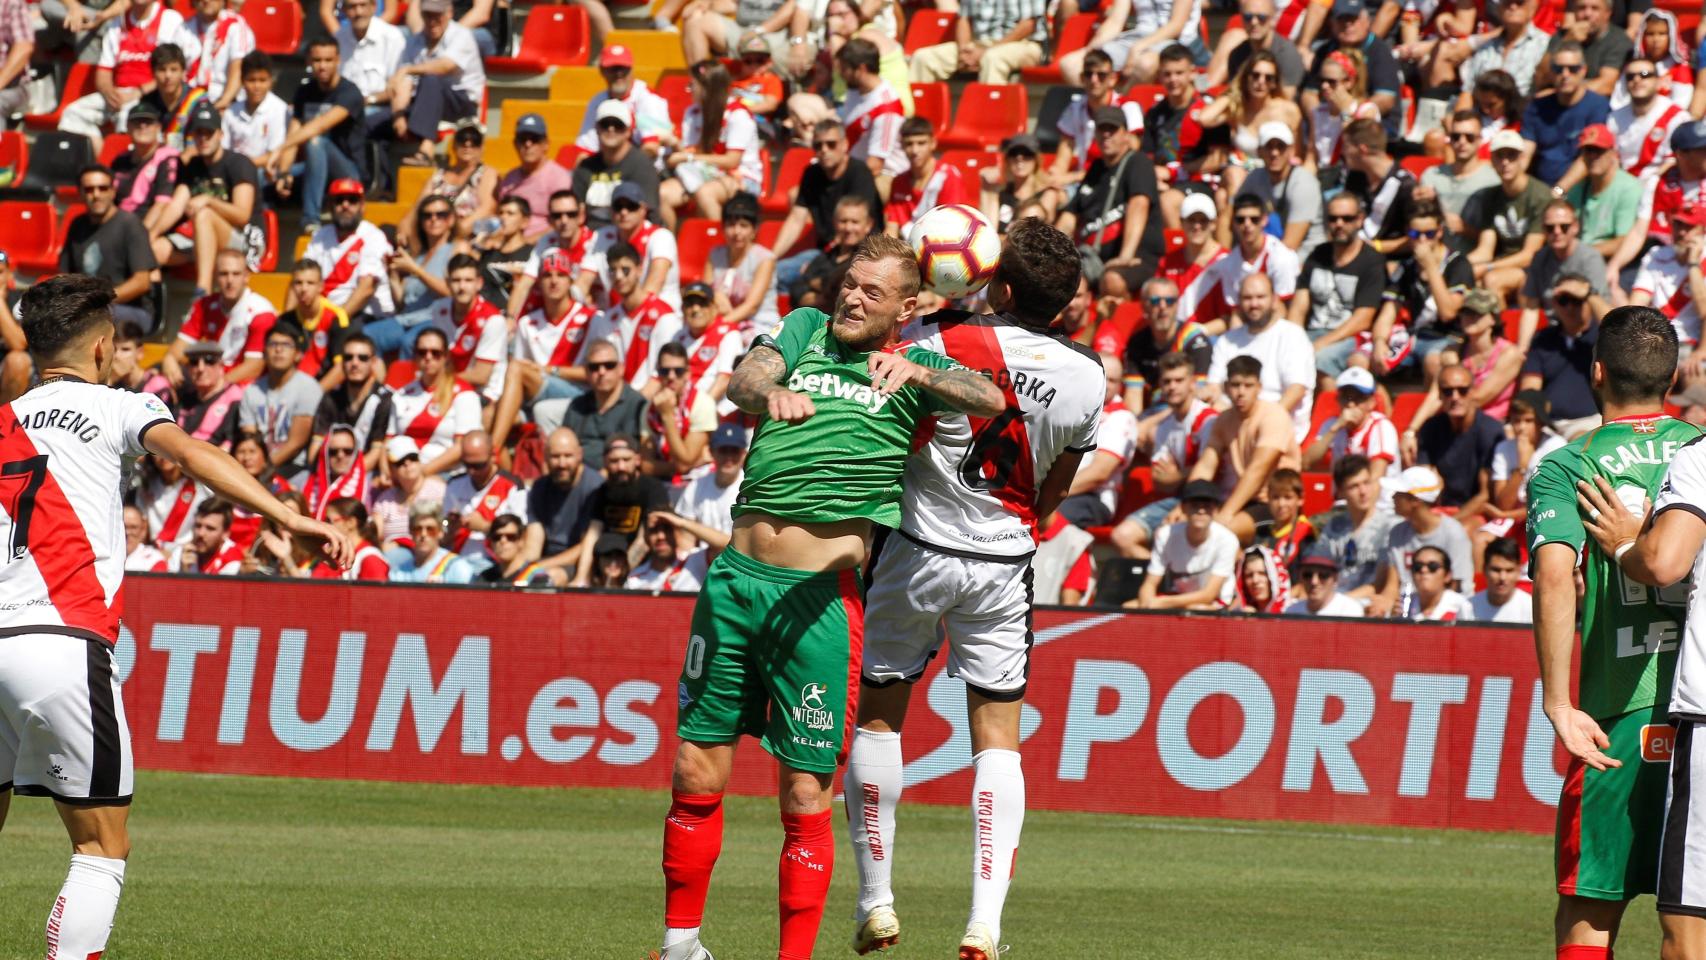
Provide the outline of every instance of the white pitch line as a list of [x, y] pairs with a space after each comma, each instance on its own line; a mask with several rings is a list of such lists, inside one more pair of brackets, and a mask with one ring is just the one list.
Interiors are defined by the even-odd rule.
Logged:
[[1436, 837], [1398, 836], [1322, 831], [1199, 824], [1166, 823], [1133, 819], [1118, 824], [1126, 829], [1208, 834], [1292, 837], [1400, 845], [1455, 846], [1459, 845], [1482, 848], [1524, 850], [1535, 849], [1545, 838], [1537, 837], [1534, 845], [1501, 841], [1469, 842], [1465, 844], [1448, 844], [1446, 840]]

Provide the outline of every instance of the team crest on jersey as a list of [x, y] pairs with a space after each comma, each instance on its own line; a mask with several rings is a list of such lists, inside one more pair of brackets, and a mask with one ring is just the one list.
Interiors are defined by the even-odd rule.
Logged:
[[707, 362], [715, 358], [717, 352], [717, 348], [713, 346], [707, 346], [700, 349], [697, 354], [698, 358], [702, 361]]
[[345, 255], [344, 260], [347, 263], [353, 266], [359, 264], [359, 252], [352, 250]]
[[475, 344], [475, 340], [472, 334], [465, 334], [461, 339], [460, 344], [462, 349], [466, 351], [472, 350]]
[[826, 708], [825, 698], [829, 691], [828, 686], [811, 681], [802, 688], [800, 696], [800, 705], [791, 709], [794, 720], [813, 730], [830, 730], [834, 728], [835, 722], [833, 713]]
[[489, 495], [484, 498], [484, 505], [489, 509], [495, 510], [499, 506], [500, 500], [498, 496], [494, 495]]
[[638, 340], [647, 342], [651, 339], [652, 333], [650, 328], [642, 326], [634, 332]]
[[328, 342], [327, 334], [323, 331], [316, 331], [314, 335], [314, 343], [317, 348], [325, 348]]

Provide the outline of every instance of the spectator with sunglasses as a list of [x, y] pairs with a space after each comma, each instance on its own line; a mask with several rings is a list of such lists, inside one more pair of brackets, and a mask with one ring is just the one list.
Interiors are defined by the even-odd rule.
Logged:
[[[1242, 281], [1251, 274], [1262, 273], [1268, 277], [1275, 297], [1281, 305], [1287, 303], [1297, 291], [1301, 265], [1298, 255], [1279, 238], [1268, 232], [1269, 208], [1265, 200], [1253, 193], [1240, 193], [1232, 203], [1233, 244], [1224, 256], [1217, 259], [1183, 290], [1177, 311], [1180, 317], [1206, 324], [1214, 322], [1225, 324], [1235, 311]], [[1277, 123], [1264, 126], [1283, 127]]]
[[490, 561], [475, 577], [473, 582], [489, 586], [544, 586], [561, 587], [567, 585], [567, 578], [561, 567], [549, 567], [537, 560], [529, 559], [524, 549], [525, 525], [520, 516], [513, 513], [504, 513], [495, 518], [485, 539]]
[[[1340, 374], [1357, 348], [1360, 335], [1371, 331], [1386, 287], [1387, 271], [1385, 259], [1365, 239], [1363, 228], [1365, 221], [1363, 200], [1351, 192], [1337, 194], [1326, 204], [1327, 243], [1317, 248], [1303, 264], [1301, 280], [1289, 306], [1289, 320], [1303, 329], [1313, 345], [1312, 359], [1325, 386]], [[1300, 419], [1300, 436], [1306, 431], [1309, 420], [1308, 404], [1297, 404], [1292, 407]]]
[[1434, 466], [1443, 480], [1443, 489], [1435, 501], [1439, 506], [1456, 508], [1460, 516], [1471, 517], [1479, 513], [1491, 494], [1490, 471], [1493, 454], [1505, 437], [1503, 425], [1479, 409], [1473, 400], [1474, 376], [1468, 369], [1460, 365], [1444, 368], [1439, 376], [1437, 388], [1441, 409], [1416, 430], [1416, 463]]
[[678, 338], [684, 330], [681, 312], [643, 285], [642, 254], [626, 242], [618, 242], [605, 253], [605, 263], [611, 284], [611, 298], [617, 302], [606, 312], [616, 339], [615, 345], [622, 361], [621, 373], [628, 385], [650, 397], [657, 389], [655, 385], [658, 351], [666, 344]]
[[[565, 411], [554, 417], [539, 409], [548, 406], [548, 402], [536, 405], [536, 419], [542, 421], [541, 430], [548, 434], [552, 432], [546, 425], [554, 420], [569, 428], [578, 439], [587, 461], [602, 463], [605, 443], [612, 436], [639, 436], [648, 412], [647, 398], [625, 380], [620, 352], [608, 341], [598, 341], [588, 347], [585, 364], [590, 390], [568, 401]], [[657, 371], [658, 378], [666, 382], [684, 377], [686, 368], [685, 361], [663, 359]]]
[[324, 394], [315, 413], [310, 458], [318, 458], [320, 444], [333, 425], [349, 424], [354, 432], [358, 449], [362, 452], [369, 473], [380, 486], [384, 439], [390, 433], [393, 410], [391, 388], [381, 382], [379, 364], [373, 341], [362, 333], [354, 333], [343, 341], [340, 368], [343, 373], [342, 382]]
[[408, 509], [408, 531], [411, 539], [406, 548], [392, 550], [388, 556], [391, 565], [390, 578], [392, 582], [427, 584], [467, 584], [472, 582], [474, 572], [463, 559], [443, 545], [444, 523], [441, 504], [436, 501], [415, 501]]
[[1698, 380], [1706, 368], [1706, 352], [1698, 349], [1702, 330], [1701, 309], [1706, 306], [1706, 280], [1701, 262], [1706, 258], [1706, 204], [1685, 207], [1671, 218], [1674, 245], [1658, 245], [1642, 259], [1630, 296], [1631, 305], [1659, 305], [1670, 318], [1679, 338], [1679, 372], [1685, 381]]
[[602, 49], [596, 66], [607, 88], [595, 94], [587, 104], [584, 120], [575, 140], [575, 146], [587, 155], [600, 151], [603, 143], [600, 128], [601, 111], [606, 103], [615, 102], [627, 109], [623, 128], [630, 136], [632, 144], [650, 158], [655, 158], [661, 150], [661, 134], [673, 129], [667, 101], [649, 88], [644, 80], [635, 77], [633, 51], [622, 44], [610, 44]]
[[1454, 234], [1465, 234], [1462, 215], [1469, 198], [1478, 191], [1499, 184], [1499, 178], [1490, 164], [1480, 154], [1483, 141], [1481, 117], [1475, 110], [1461, 109], [1453, 113], [1444, 125], [1451, 159], [1428, 169], [1420, 176], [1420, 185], [1412, 195], [1418, 205], [1430, 199], [1437, 200], [1444, 212], [1448, 229]]
[[[531, 251], [524, 256], [519, 270], [512, 271], [513, 282], [504, 301], [506, 315], [514, 319], [525, 313], [534, 292], [543, 258], [553, 251], [561, 251], [570, 263], [573, 299], [585, 303], [593, 303], [597, 295], [610, 293], [601, 285], [599, 253], [607, 255], [608, 250], [594, 246], [596, 231], [584, 224], [586, 208], [573, 190], [560, 190], [550, 197], [547, 216], [552, 228], [532, 244]], [[511, 196], [510, 201], [525, 205], [525, 199]]]
[[[1610, 114], [1610, 103], [1606, 96], [1592, 88], [1585, 75], [1590, 63], [1581, 44], [1572, 39], [1555, 44], [1550, 56], [1554, 87], [1550, 94], [1534, 98], [1523, 113], [1521, 136], [1528, 142], [1534, 176], [1544, 183], [1557, 184], [1566, 174], [1576, 153], [1576, 145], [1583, 130], [1588, 126], [1606, 123]], [[1603, 62], [1615, 85], [1618, 70], [1630, 47], [1628, 36], [1613, 30], [1623, 44], [1623, 55]], [[1610, 15], [1605, 0], [1577, 0], [1583, 6], [1591, 4]]]
[[1611, 110], [1605, 124], [1585, 127], [1579, 141], [1582, 151], [1556, 186], [1555, 195], [1565, 195], [1588, 174], [1589, 157], [1587, 151], [1591, 133], [1595, 146], [1614, 147], [1619, 160], [1618, 167], [1637, 179], [1644, 188], [1655, 182], [1661, 173], [1671, 165], [1673, 153], [1671, 138], [1677, 128], [1693, 121], [1684, 103], [1680, 105], [1659, 94], [1660, 74], [1652, 59], [1637, 56], [1622, 67], [1622, 84], [1617, 88], [1623, 102]]
[[372, 511], [378, 542], [382, 549], [389, 551], [409, 535], [409, 513], [417, 502], [441, 503], [446, 491], [446, 483], [441, 477], [427, 475], [422, 468], [420, 447], [412, 437], [399, 435], [386, 440], [384, 449], [390, 485], [375, 497]]
[[112, 283], [116, 299], [110, 307], [115, 322], [132, 322], [148, 333], [157, 326], [156, 299], [150, 274], [159, 267], [141, 219], [117, 206], [114, 174], [106, 167], [92, 164], [78, 173], [79, 192], [86, 209], [69, 221], [59, 256], [58, 272], [98, 276]]
[[1556, 317], [1559, 278], [1566, 275], [1587, 279], [1588, 290], [1584, 292], [1574, 283], [1563, 283], [1566, 296], [1587, 297], [1593, 316], [1603, 316], [1610, 308], [1605, 259], [1592, 246], [1581, 241], [1576, 210], [1566, 200], [1554, 199], [1543, 209], [1541, 223], [1545, 242], [1529, 266], [1519, 300], [1523, 312], [1518, 337], [1519, 346], [1530, 341], [1539, 324], [1540, 313], [1543, 309], [1548, 317]]
[[1407, 620], [1450, 622], [1475, 620], [1475, 612], [1470, 600], [1449, 586], [1453, 576], [1450, 556], [1438, 547], [1425, 546], [1414, 554], [1409, 567], [1413, 589], [1404, 608], [1398, 611], [1397, 615]]
[[1167, 277], [1157, 276], [1145, 283], [1142, 291], [1147, 333], [1137, 331], [1124, 338], [1123, 349], [1125, 402], [1134, 411], [1147, 411], [1155, 401], [1146, 394], [1160, 383], [1161, 362], [1168, 354], [1179, 353], [1189, 360], [1191, 368], [1191, 391], [1194, 396], [1203, 392], [1213, 357], [1213, 339], [1205, 326], [1192, 320], [1180, 320], [1176, 312], [1180, 297], [1177, 285]]
[[399, 243], [386, 259], [389, 286], [396, 313], [370, 324], [369, 335], [382, 342], [395, 336], [402, 340], [404, 357], [409, 355], [414, 332], [433, 319], [435, 302], [451, 294], [447, 278], [448, 263], [455, 251], [454, 232], [455, 213], [450, 201], [442, 197], [427, 197], [420, 205], [417, 229], [408, 243]]
[[[1463, 329], [1457, 325], [1467, 292], [1474, 286], [1474, 270], [1467, 258], [1447, 244], [1445, 217], [1438, 201], [1432, 198], [1416, 202], [1407, 227], [1411, 255], [1399, 264], [1397, 272], [1387, 286], [1367, 344], [1372, 370], [1382, 376], [1404, 365], [1412, 356], [1418, 359], [1424, 375], [1424, 386], [1431, 386], [1442, 364], [1442, 354], [1459, 343]], [[1493, 314], [1498, 311], [1495, 297]]]
[[1293, 150], [1294, 138], [1293, 131], [1282, 123], [1265, 123], [1258, 131], [1260, 166], [1249, 174], [1242, 187], [1243, 192], [1260, 197], [1270, 205], [1278, 216], [1281, 232], [1278, 237], [1301, 261], [1325, 241], [1323, 201], [1319, 178], [1301, 164], [1301, 154]]
[[1055, 185], [1064, 185], [1079, 181], [1090, 162], [1102, 154], [1096, 141], [1093, 114], [1100, 107], [1112, 107], [1121, 111], [1127, 119], [1127, 128], [1133, 135], [1142, 136], [1144, 128], [1143, 110], [1135, 101], [1121, 102], [1118, 89], [1120, 77], [1110, 56], [1103, 50], [1092, 48], [1085, 51], [1077, 51], [1060, 58], [1060, 65], [1070, 84], [1074, 72], [1069, 69], [1074, 60], [1082, 66], [1081, 85], [1085, 95], [1072, 99], [1055, 126], [1061, 139], [1049, 173]]
[[517, 476], [498, 468], [489, 434], [482, 430], [475, 430], [463, 436], [460, 443], [462, 472], [448, 482], [444, 502], [447, 542], [475, 571], [483, 570], [490, 562], [487, 553], [487, 537], [501, 514], [523, 514], [526, 509], [526, 486]]
[[496, 189], [498, 178], [496, 170], [484, 163], [483, 148], [485, 137], [477, 121], [469, 120], [459, 125], [453, 136], [449, 163], [444, 167], [435, 169], [413, 208], [403, 217], [398, 226], [399, 244], [408, 248], [416, 235], [420, 210], [428, 200], [442, 198], [451, 204], [454, 212], [454, 239], [464, 240], [474, 235], [476, 225], [485, 221], [497, 211]]
[[[660, 177], [651, 156], [634, 146], [629, 131], [635, 122], [628, 108], [619, 102], [607, 100], [597, 108], [596, 127], [598, 146], [596, 151], [581, 158], [564, 187], [571, 188], [584, 205], [587, 226], [595, 230], [607, 227], [615, 221], [616, 195], [624, 186], [638, 190], [638, 201], [648, 212], [659, 209]], [[535, 210], [547, 209], [546, 202], [558, 186], [529, 199]], [[544, 126], [542, 120], [537, 126], [542, 137]], [[518, 126], [518, 146], [521, 132]]]
[[[1263, 51], [1272, 53], [1279, 68], [1282, 94], [1288, 99], [1294, 99], [1306, 72], [1299, 46], [1275, 28], [1277, 20], [1274, 0], [1244, 0], [1239, 11], [1243, 29], [1229, 25], [1223, 34], [1207, 70], [1206, 86], [1210, 88], [1225, 83], [1228, 77], [1237, 75], [1253, 54]], [[1321, 5], [1312, 3], [1308, 5], [1311, 11], [1321, 10]]]
[[[549, 198], [558, 191], [575, 188], [574, 176], [549, 156], [549, 132], [543, 117], [535, 113], [528, 113], [519, 118], [514, 129], [513, 142], [519, 162], [517, 167], [504, 174], [497, 184], [496, 197], [500, 202], [508, 196], [519, 196], [527, 201], [532, 215], [524, 236], [531, 242], [546, 234], [550, 227], [545, 215]], [[586, 196], [583, 189], [576, 191], [578, 195]]]
[[1364, 606], [1356, 599], [1338, 590], [1339, 566], [1333, 554], [1322, 551], [1311, 551], [1298, 560], [1298, 577], [1303, 589], [1303, 597], [1288, 604], [1283, 611], [1284, 615], [1297, 616], [1360, 618], [1365, 616]]
[[646, 474], [674, 482], [695, 475], [710, 462], [709, 440], [718, 423], [717, 400], [710, 392], [698, 389], [690, 380], [690, 369], [686, 347], [678, 341], [663, 345], [658, 364], [660, 386], [653, 395], [641, 435]]
[[811, 250], [784, 257], [776, 263], [776, 290], [790, 290], [800, 280], [800, 276], [836, 238], [835, 211], [848, 196], [863, 199], [876, 221], [876, 230], [882, 230], [883, 200], [877, 193], [877, 181], [866, 164], [853, 162], [846, 129], [839, 120], [820, 120], [811, 129], [812, 149], [818, 159], [800, 175], [800, 185], [794, 196], [794, 203], [776, 236], [775, 250], [780, 254], [792, 249], [809, 227], [813, 232]]
[[178, 424], [194, 438], [229, 451], [238, 434], [239, 409], [245, 385], [227, 380], [224, 363], [224, 349], [218, 342], [198, 341], [181, 348], [185, 366], [184, 383], [176, 392]]
[[1590, 385], [1594, 351], [1599, 333], [1599, 319], [1592, 306], [1591, 287], [1587, 279], [1578, 275], [1560, 274], [1552, 287], [1555, 321], [1534, 335], [1518, 386], [1519, 390], [1542, 389], [1551, 405], [1554, 429], [1567, 439], [1573, 439], [1599, 426], [1602, 420]]
[[[1369, 613], [1371, 617], [1404, 616], [1399, 601], [1414, 591], [1411, 566], [1416, 554], [1424, 548], [1439, 549], [1451, 559], [1450, 568], [1462, 573], [1473, 569], [1470, 539], [1463, 526], [1455, 519], [1433, 510], [1442, 488], [1441, 476], [1431, 466], [1416, 466], [1405, 469], [1398, 477], [1380, 479], [1380, 489], [1392, 497], [1393, 511], [1399, 519], [1387, 535], [1385, 552], [1376, 577], [1380, 587], [1370, 604]], [[1455, 588], [1460, 586], [1453, 577], [1446, 585]]]

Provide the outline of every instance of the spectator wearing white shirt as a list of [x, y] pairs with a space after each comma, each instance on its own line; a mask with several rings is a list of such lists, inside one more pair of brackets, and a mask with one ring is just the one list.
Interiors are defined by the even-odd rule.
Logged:
[[342, 10], [344, 17], [335, 35], [341, 61], [340, 74], [356, 86], [362, 95], [368, 118], [373, 122], [390, 116], [389, 107], [392, 96], [392, 81], [398, 71], [408, 39], [407, 31], [375, 15], [376, 0], [343, 0]]
[[[393, 247], [380, 228], [365, 220], [365, 188], [357, 178], [339, 178], [327, 189], [327, 198], [332, 207], [332, 222], [319, 227], [312, 235], [302, 257], [319, 265], [323, 279], [325, 299], [343, 310], [352, 320], [360, 316], [363, 322], [392, 314], [393, 306], [386, 260]], [[399, 326], [390, 338], [374, 338], [380, 353], [396, 355], [404, 346]], [[285, 312], [298, 309], [294, 286], [285, 303]], [[371, 309], [373, 316], [364, 315]]]
[[1155, 427], [1150, 457], [1152, 490], [1165, 495], [1123, 518], [1111, 532], [1110, 539], [1124, 557], [1145, 560], [1154, 533], [1180, 504], [1175, 494], [1194, 465], [1200, 452], [1206, 448], [1217, 412], [1196, 395], [1194, 364], [1184, 353], [1172, 352], [1160, 358], [1156, 394], [1165, 405], [1166, 414]]
[[1307, 399], [1312, 393], [1316, 380], [1316, 354], [1308, 335], [1298, 323], [1284, 322], [1276, 305], [1272, 282], [1265, 273], [1253, 273], [1243, 278], [1239, 292], [1238, 315], [1243, 324], [1227, 331], [1215, 344], [1208, 382], [1222, 392], [1227, 376], [1227, 363], [1236, 356], [1251, 356], [1261, 362], [1261, 399], [1279, 404], [1292, 418], [1296, 440], [1300, 442], [1307, 437], [1311, 422], [1312, 411]]
[[1519, 587], [1522, 572], [1520, 547], [1515, 540], [1504, 538], [1489, 542], [1483, 554], [1483, 570], [1488, 587], [1470, 598], [1471, 619], [1484, 622], [1526, 624], [1533, 623], [1532, 595]]
[[526, 485], [516, 476], [498, 468], [489, 435], [483, 430], [474, 430], [464, 435], [460, 442], [462, 473], [449, 481], [443, 502], [448, 546], [468, 563], [476, 575], [491, 564], [486, 537], [500, 516], [511, 515], [518, 518], [527, 512]]
[[649, 522], [645, 535], [648, 551], [641, 563], [633, 568], [623, 585], [624, 589], [657, 593], [698, 592], [705, 578], [711, 556], [710, 548], [698, 545], [694, 536], [663, 516], [654, 516]]
[[1116, 356], [1101, 354], [1105, 375], [1105, 403], [1097, 435], [1097, 450], [1081, 462], [1058, 512], [1071, 523], [1082, 528], [1105, 525], [1112, 521], [1128, 468], [1136, 451], [1138, 432], [1137, 418], [1125, 405], [1123, 399], [1123, 365]]
[[590, 154], [601, 150], [596, 121], [601, 107], [607, 101], [616, 101], [626, 106], [634, 121], [628, 125], [633, 145], [641, 150], [650, 158], [655, 158], [661, 149], [661, 136], [674, 130], [667, 101], [649, 89], [644, 81], [635, 77], [633, 52], [621, 43], [603, 47], [597, 65], [607, 89], [595, 94], [587, 104], [583, 122], [574, 143], [583, 153]]
[[418, 142], [418, 163], [429, 166], [437, 165], [433, 152], [440, 122], [452, 123], [477, 116], [485, 95], [486, 77], [478, 43], [468, 28], [451, 20], [452, 0], [423, 0], [417, 5], [423, 20], [423, 31], [410, 37], [402, 55], [402, 63], [391, 82], [391, 103], [394, 132], [399, 140]]
[[676, 514], [709, 528], [727, 533], [732, 531], [732, 510], [743, 478], [748, 442], [745, 429], [734, 422], [720, 424], [712, 435], [710, 441], [713, 469], [683, 484], [674, 504]]
[[1390, 419], [1375, 408], [1376, 383], [1372, 374], [1363, 367], [1349, 367], [1336, 378], [1339, 415], [1326, 421], [1315, 439], [1304, 452], [1304, 464], [1307, 469], [1315, 469], [1329, 454], [1335, 463], [1353, 452], [1368, 458], [1375, 478], [1395, 474], [1400, 468], [1399, 433]]
[[256, 163], [258, 173], [265, 183], [266, 174], [258, 162], [267, 155], [281, 148], [287, 135], [290, 119], [290, 106], [274, 93], [274, 65], [270, 56], [263, 51], [254, 51], [245, 56], [240, 63], [240, 85], [242, 92], [223, 113], [223, 147]]
[[1302, 264], [1296, 253], [1279, 238], [1267, 232], [1269, 208], [1265, 200], [1254, 194], [1244, 193], [1234, 200], [1232, 210], [1234, 242], [1226, 254], [1210, 264], [1183, 289], [1177, 309], [1178, 318], [1206, 324], [1229, 317], [1235, 312], [1243, 278], [1262, 272], [1268, 277], [1277, 300], [1283, 305], [1295, 295]]
[[1338, 563], [1330, 552], [1313, 551], [1304, 555], [1298, 562], [1299, 577], [1304, 591], [1304, 597], [1289, 604], [1284, 611], [1285, 616], [1298, 616], [1361, 618], [1365, 616], [1363, 605], [1357, 600], [1338, 590]]
[[1232, 603], [1235, 588], [1234, 579], [1241, 550], [1237, 535], [1213, 520], [1224, 498], [1219, 486], [1212, 481], [1198, 480], [1187, 482], [1180, 495], [1185, 519], [1158, 531], [1146, 578], [1136, 599], [1124, 605], [1148, 610], [1221, 609]]
[[1478, 554], [1490, 540], [1507, 536], [1527, 518], [1527, 484], [1545, 457], [1569, 442], [1554, 431], [1550, 421], [1550, 404], [1542, 390], [1528, 390], [1513, 396], [1506, 417], [1507, 437], [1494, 448], [1489, 468], [1490, 499], [1481, 511], [1489, 518], [1473, 535], [1474, 548]]
[[59, 131], [80, 134], [89, 138], [97, 154], [102, 144], [104, 124], [112, 123], [122, 132], [129, 108], [143, 96], [145, 88], [153, 83], [151, 57], [157, 46], [175, 43], [188, 61], [200, 57], [200, 45], [195, 36], [185, 29], [183, 16], [160, 0], [136, 0], [124, 14], [106, 22], [94, 75], [95, 91], [66, 104], [59, 122]]
[[1446, 551], [1436, 546], [1423, 546], [1412, 555], [1409, 570], [1414, 589], [1400, 615], [1408, 620], [1451, 622], [1474, 619], [1474, 612], [1469, 600], [1450, 586], [1454, 576], [1450, 557]]

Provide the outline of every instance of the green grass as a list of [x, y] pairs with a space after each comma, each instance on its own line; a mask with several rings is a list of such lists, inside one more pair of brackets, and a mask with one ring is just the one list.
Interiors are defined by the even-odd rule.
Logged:
[[[666, 797], [656, 792], [423, 786], [144, 773], [131, 821], [136, 849], [107, 960], [230, 958], [555, 958], [635, 960], [655, 946], [661, 931], [660, 835]], [[1004, 924], [1011, 958], [1287, 958], [1551, 956], [1550, 841], [1528, 836], [1174, 820], [1031, 812]], [[966, 811], [913, 804], [900, 813], [897, 897], [906, 937], [892, 958], [951, 958], [964, 922], [970, 854]], [[776, 856], [780, 837], [773, 800], [733, 799], [708, 911], [706, 942], [722, 960], [774, 957]], [[0, 844], [0, 958], [38, 959], [46, 910], [63, 877], [68, 847], [49, 803], [15, 798]], [[817, 957], [846, 957], [855, 874], [844, 840]], [[1658, 934], [1650, 898], [1633, 906], [1619, 955], [1656, 955]]]

